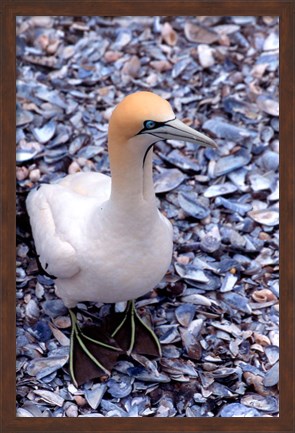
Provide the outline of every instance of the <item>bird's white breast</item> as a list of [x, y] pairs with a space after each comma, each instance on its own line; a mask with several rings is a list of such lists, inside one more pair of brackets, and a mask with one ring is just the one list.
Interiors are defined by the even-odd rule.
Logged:
[[[34, 191], [28, 201], [28, 207], [37, 251], [40, 255], [42, 266], [48, 262], [48, 272], [54, 275], [57, 267], [56, 292], [68, 307], [74, 307], [79, 301], [114, 302], [133, 299], [148, 292], [162, 279], [170, 264], [172, 252], [172, 228], [170, 222], [160, 214], [158, 210], [143, 200], [138, 202], [136, 206], [126, 206], [123, 210], [115, 205], [109, 200], [111, 183], [108, 177], [91, 173], [85, 175], [68, 176], [57, 185], [43, 185], [39, 191]], [[63, 272], [63, 256], [58, 252], [59, 242], [54, 243], [55, 237], [73, 248], [79, 272], [69, 277], [67, 258], [64, 258], [64, 276]], [[45, 237], [51, 219], [54, 223], [54, 236]], [[43, 232], [40, 226], [41, 215], [43, 219]], [[58, 263], [53, 262], [54, 257], [59, 257]]]
[[146, 293], [150, 290], [163, 278], [171, 262], [172, 248], [172, 229], [169, 222], [159, 214], [156, 220], [150, 219], [148, 215], [144, 217], [142, 213], [136, 222], [134, 214], [128, 219], [122, 219], [116, 222], [109, 218], [104, 206], [97, 209], [88, 223], [83, 237], [77, 236], [73, 243], [77, 252], [81, 270], [76, 276], [67, 280], [57, 279], [57, 293], [63, 298], [66, 303], [75, 303], [80, 300], [99, 302], [114, 302], [133, 299]]

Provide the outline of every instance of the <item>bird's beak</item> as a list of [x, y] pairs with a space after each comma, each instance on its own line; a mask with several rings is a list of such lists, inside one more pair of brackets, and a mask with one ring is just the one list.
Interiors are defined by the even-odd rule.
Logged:
[[153, 135], [154, 135], [164, 140], [168, 139], [181, 140], [200, 145], [217, 149], [217, 145], [212, 139], [188, 126], [178, 119], [174, 119], [169, 121], [165, 122], [165, 124], [160, 126], [152, 131]]

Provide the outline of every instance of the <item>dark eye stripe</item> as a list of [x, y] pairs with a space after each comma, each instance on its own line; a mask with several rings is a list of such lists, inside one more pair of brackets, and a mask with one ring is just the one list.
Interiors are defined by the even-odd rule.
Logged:
[[[174, 118], [164, 122], [159, 122], [151, 120], [148, 120], [143, 122], [144, 128], [139, 131], [136, 135], [139, 135], [145, 132], [148, 132], [165, 125], [170, 122], [176, 119], [176, 117]], [[148, 125], [150, 121], [152, 125], [152, 127], [149, 127]]]

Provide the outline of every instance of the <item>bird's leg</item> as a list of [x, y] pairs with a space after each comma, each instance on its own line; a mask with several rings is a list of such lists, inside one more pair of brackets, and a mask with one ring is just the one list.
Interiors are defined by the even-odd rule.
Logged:
[[151, 337], [151, 339], [156, 346], [157, 350], [159, 356], [161, 356], [161, 347], [158, 339], [156, 335], [152, 329], [144, 322], [137, 312], [134, 300], [128, 302], [124, 317], [123, 319], [113, 332], [110, 337], [115, 337], [121, 329], [125, 323], [129, 321], [130, 329], [130, 341], [129, 346], [127, 350], [127, 354], [130, 355], [134, 348], [136, 341], [136, 330], [141, 326], [143, 332], [149, 337]]
[[161, 357], [162, 356], [162, 352], [160, 343], [158, 338], [155, 333], [142, 319], [139, 315], [135, 307], [134, 301], [131, 302], [133, 302], [132, 305], [133, 311], [135, 316], [138, 320], [148, 332], [152, 338], [157, 348], [159, 356]]
[[78, 324], [76, 315], [71, 308], [69, 310], [72, 327], [71, 331], [70, 342], [70, 355], [69, 360], [70, 374], [73, 382], [77, 387], [77, 381], [75, 375], [74, 357], [75, 345], [79, 344], [80, 348], [95, 365], [102, 370], [105, 374], [110, 375], [110, 371], [100, 363], [98, 359], [94, 356], [86, 345], [87, 341], [94, 344], [106, 349], [114, 351], [123, 352], [120, 348], [92, 338], [83, 333], [81, 329]]
[[131, 307], [131, 301], [128, 301], [127, 306], [125, 312], [124, 318], [123, 319], [112, 333], [111, 336], [111, 337], [115, 337], [117, 333], [118, 333], [125, 323], [128, 318], [128, 314]]

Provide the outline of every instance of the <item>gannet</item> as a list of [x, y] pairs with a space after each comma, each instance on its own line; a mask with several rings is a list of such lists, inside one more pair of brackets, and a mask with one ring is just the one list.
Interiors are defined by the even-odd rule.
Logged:
[[[93, 362], [109, 375], [110, 373], [86, 347], [85, 336], [78, 325], [76, 317], [72, 310], [79, 302], [86, 301], [109, 303], [133, 300], [153, 289], [161, 280], [169, 267], [172, 258], [173, 234], [171, 223], [157, 208], [152, 175], [152, 150], [155, 143], [161, 140], [171, 139], [185, 141], [204, 146], [216, 147], [215, 142], [177, 119], [168, 101], [151, 92], [141, 91], [127, 96], [114, 109], [109, 123], [108, 142], [111, 176], [92, 172], [82, 172], [68, 175], [54, 184], [41, 184], [29, 193], [26, 203], [36, 249], [41, 265], [46, 272], [54, 276], [56, 293], [70, 310], [72, 325], [70, 357], [70, 371], [73, 382], [76, 383], [73, 361], [74, 337], [82, 349]], [[142, 320], [134, 307], [134, 302], [129, 302], [125, 318], [112, 334], [113, 338], [127, 319], [131, 321], [131, 333], [128, 353], [130, 354], [134, 346], [136, 321], [145, 327], [155, 341], [160, 355], [161, 349], [156, 335]], [[95, 343], [117, 350], [116, 348], [102, 343], [98, 335]]]

